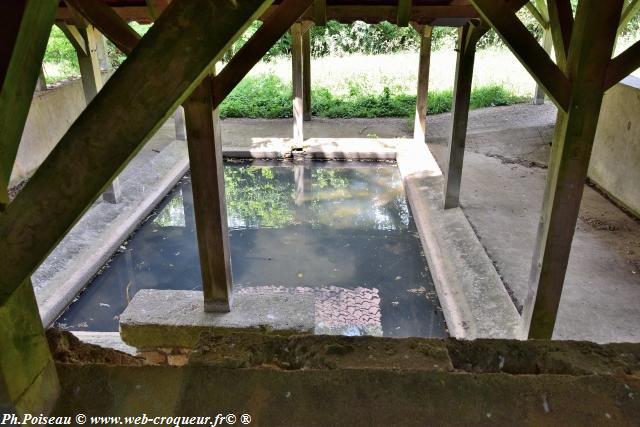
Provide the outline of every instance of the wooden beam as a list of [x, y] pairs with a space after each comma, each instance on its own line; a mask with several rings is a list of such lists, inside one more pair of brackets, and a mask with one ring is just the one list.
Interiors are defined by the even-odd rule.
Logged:
[[427, 25], [417, 28], [420, 35], [421, 44], [420, 42], [419, 63], [417, 85], [417, 89], [416, 106], [414, 124], [414, 140], [424, 143], [426, 135], [426, 121], [428, 109], [428, 99], [429, 77], [431, 53], [432, 31], [432, 27]]
[[57, 25], [66, 37], [73, 47], [79, 57], [87, 55], [87, 50], [86, 41], [76, 26], [64, 23], [57, 23]]
[[103, 85], [100, 65], [97, 53], [97, 39], [98, 35], [91, 25], [86, 28], [76, 29], [82, 40], [85, 47], [83, 51], [77, 51], [78, 59], [85, 99], [87, 105], [91, 102]]
[[547, 0], [548, 6], [548, 11], [556, 59], [557, 64], [563, 69], [565, 68], [570, 45], [574, 21], [572, 8], [569, 0]]
[[640, 0], [631, 0], [624, 8], [618, 28], [617, 33], [618, 36], [624, 31], [633, 17], [637, 15], [640, 8]]
[[544, 29], [548, 28], [549, 24], [548, 20], [544, 18], [542, 14], [534, 4], [530, 1], [525, 5], [527, 9], [541, 26]]
[[302, 44], [303, 66], [303, 115], [304, 121], [310, 121], [312, 117], [311, 104], [311, 41], [310, 26], [305, 29], [303, 23]]
[[16, 1], [0, 1], [0, 14], [4, 22], [0, 26], [0, 98], [0, 158], [0, 213], [9, 202], [8, 187], [12, 171], [38, 77], [57, 6], [57, 0], [16, 0]]
[[604, 85], [604, 89], [607, 90], [615, 85], [635, 71], [636, 69], [640, 68], [640, 41], [638, 41], [624, 51], [624, 52], [612, 59], [607, 69], [607, 73]]
[[159, 17], [169, 4], [171, 0], [145, 0], [148, 8], [150, 15], [154, 21]]
[[214, 106], [217, 107], [250, 70], [254, 67], [272, 46], [284, 35], [311, 4], [312, 0], [283, 0], [276, 10], [267, 17], [256, 32], [232, 58], [213, 81], [214, 92], [213, 94]]
[[229, 0], [191, 0], [173, 2], [140, 42], [135, 50], [119, 68], [89, 106], [80, 115], [6, 211], [0, 218], [0, 304], [33, 272], [51, 250], [109, 183], [205, 77], [212, 66], [253, 21], [263, 14], [272, 0], [244, 0], [240, 2]]
[[212, 91], [212, 77], [207, 77], [193, 92], [184, 104], [187, 132], [187, 138], [190, 163], [198, 246], [203, 286], [205, 312], [227, 312], [231, 310], [232, 300], [232, 286], [230, 252], [224, 185], [224, 172], [221, 131], [218, 110], [213, 108]]
[[398, 26], [405, 27], [409, 25], [410, 18], [412, 5], [412, 0], [398, 0], [397, 15], [396, 22]]
[[313, 0], [313, 18], [315, 25], [323, 26], [326, 25], [327, 19], [327, 9], [326, 0]]
[[520, 2], [509, 0], [498, 2], [491, 0], [470, 0], [486, 21], [490, 23], [505, 43], [558, 107], [566, 111], [569, 101], [569, 89], [570, 83], [568, 79], [539, 44], [519, 19], [514, 15]]
[[[552, 33], [550, 28], [545, 28], [543, 34], [543, 42], [542, 44], [543, 48], [550, 57], [553, 49], [553, 40]], [[543, 105], [545, 101], [545, 93], [543, 88], [537, 83], [536, 87], [534, 99], [534, 103], [537, 105]]]
[[65, 0], [67, 4], [71, 5], [76, 9], [96, 28], [103, 34], [119, 49], [126, 54], [130, 54], [140, 39], [140, 36], [113, 10], [100, 0]]
[[487, 24], [477, 25], [469, 24], [459, 29], [458, 52], [454, 88], [454, 93], [452, 117], [452, 128], [449, 146], [449, 152], [444, 191], [444, 208], [446, 209], [458, 207], [464, 154], [466, 139], [468, 119], [476, 45], [479, 39], [487, 32], [488, 28]]
[[296, 144], [302, 144], [304, 137], [304, 80], [303, 41], [301, 23], [294, 23], [291, 28], [291, 43], [292, 65], [292, 72], [293, 124], [293, 138]]
[[529, 291], [523, 308], [523, 322], [527, 337], [534, 339], [551, 339], [555, 324], [577, 219], [586, 178], [604, 92], [604, 83], [615, 41], [617, 28], [624, 0], [614, 0], [603, 2], [596, 0], [582, 0], [578, 5], [567, 65], [567, 73], [572, 76], [571, 99], [567, 113], [560, 113], [553, 145], [544, 202], [532, 266]]

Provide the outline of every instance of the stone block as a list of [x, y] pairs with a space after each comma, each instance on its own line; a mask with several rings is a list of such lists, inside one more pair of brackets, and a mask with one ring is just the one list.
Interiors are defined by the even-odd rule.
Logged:
[[150, 350], [162, 347], [172, 347], [193, 348], [202, 332], [209, 332], [219, 336], [235, 332], [256, 332], [279, 335], [306, 334], [313, 333], [315, 321], [315, 304], [313, 295], [258, 292], [247, 294], [239, 294], [235, 296], [231, 312], [227, 313], [205, 313], [204, 308], [203, 292], [168, 290], [141, 290], [136, 295], [120, 318], [120, 332], [124, 342], [141, 350]]

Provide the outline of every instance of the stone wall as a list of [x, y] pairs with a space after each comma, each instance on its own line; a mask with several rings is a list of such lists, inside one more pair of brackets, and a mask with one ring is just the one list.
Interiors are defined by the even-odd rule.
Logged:
[[[23, 133], [9, 186], [14, 186], [32, 175], [52, 150], [71, 125], [85, 108], [85, 99], [81, 79], [76, 79], [64, 83], [44, 91], [35, 93], [32, 102]], [[103, 79], [107, 80], [113, 72], [103, 72]]]
[[251, 417], [250, 425], [323, 426], [330, 425], [381, 426], [468, 426], [491, 425], [535, 426], [636, 425], [640, 417], [640, 344], [622, 344], [600, 345], [576, 342], [489, 340], [468, 341], [329, 336], [271, 336], [256, 334], [233, 334], [226, 336], [203, 335], [185, 366], [137, 366], [105, 363], [101, 355], [76, 349], [73, 354], [65, 353], [62, 362], [55, 351], [63, 391], [54, 414], [74, 416], [79, 413], [89, 416], [210, 416], [234, 414], [239, 422], [244, 413]]
[[605, 94], [589, 169], [589, 178], [612, 198], [635, 214], [640, 216], [640, 123], [638, 119], [640, 112], [640, 79], [633, 77], [629, 77], [621, 83], [613, 87]]

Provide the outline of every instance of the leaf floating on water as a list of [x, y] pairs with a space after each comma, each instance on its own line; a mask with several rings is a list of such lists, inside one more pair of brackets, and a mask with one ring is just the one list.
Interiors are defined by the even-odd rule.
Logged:
[[100, 308], [101, 307], [105, 307], [110, 308], [110, 304], [104, 303], [99, 303]]
[[402, 279], [402, 276], [396, 276], [395, 279], [397, 281]]
[[427, 292], [425, 287], [422, 286], [418, 288], [407, 289], [408, 292], [420, 295], [426, 294], [426, 292]]
[[298, 278], [303, 278], [304, 276], [305, 275], [301, 272], [298, 272], [297, 275]]

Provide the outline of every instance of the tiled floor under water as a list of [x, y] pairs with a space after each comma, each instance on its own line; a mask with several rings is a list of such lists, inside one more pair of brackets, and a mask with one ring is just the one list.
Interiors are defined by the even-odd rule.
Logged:
[[[446, 327], [416, 228], [405, 197], [401, 179], [395, 164], [374, 162], [230, 162], [224, 166], [234, 292], [252, 292], [258, 287], [268, 286], [275, 292], [312, 292], [316, 299], [316, 333], [355, 335], [446, 337]], [[200, 290], [201, 285], [190, 178], [186, 175], [144, 223], [94, 279], [80, 296], [57, 321], [57, 326], [69, 330], [100, 331], [117, 331], [119, 316], [139, 289], [171, 289]]]

